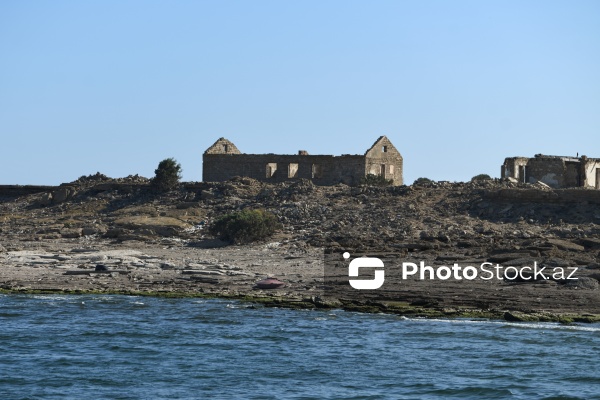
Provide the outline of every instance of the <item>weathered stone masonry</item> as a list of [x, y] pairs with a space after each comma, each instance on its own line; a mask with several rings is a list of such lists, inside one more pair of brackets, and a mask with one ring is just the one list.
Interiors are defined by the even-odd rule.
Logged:
[[583, 187], [600, 189], [600, 159], [596, 158], [589, 158], [585, 156], [577, 157], [549, 156], [538, 154], [533, 158], [519, 157], [506, 158], [501, 168], [501, 177], [506, 178], [511, 177], [525, 183], [535, 183], [539, 181], [544, 183], [554, 188]]
[[203, 182], [216, 182], [228, 180], [236, 176], [243, 176], [267, 182], [280, 182], [303, 178], [308, 179], [319, 185], [334, 185], [340, 183], [355, 185], [368, 174], [382, 175], [387, 179], [392, 180], [394, 185], [403, 185], [403, 159], [401, 155], [387, 137], [382, 136], [362, 155], [309, 155], [307, 151], [301, 150], [295, 155], [265, 154], [242, 154], [233, 143], [224, 138], [220, 138], [210, 147], [206, 150], [203, 156]]

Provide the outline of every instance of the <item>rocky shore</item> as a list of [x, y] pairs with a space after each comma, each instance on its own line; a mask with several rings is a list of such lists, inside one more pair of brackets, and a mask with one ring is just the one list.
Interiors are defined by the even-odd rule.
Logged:
[[[272, 186], [242, 177], [223, 183], [184, 183], [180, 190], [161, 195], [152, 192], [146, 179], [136, 176], [113, 180], [98, 173], [55, 188], [43, 188], [36, 193], [0, 189], [0, 290], [13, 293], [59, 292], [74, 293], [123, 293], [171, 296], [219, 296], [259, 302], [267, 305], [306, 308], [340, 307], [350, 310], [430, 317], [504, 318], [511, 320], [573, 321], [594, 322], [600, 320], [600, 191], [580, 189], [553, 190], [546, 187], [503, 181], [464, 183], [432, 182], [419, 185], [395, 187], [347, 186], [318, 187], [304, 180]], [[507, 266], [543, 265], [549, 268], [577, 269], [575, 281], [566, 279], [426, 281], [407, 279], [378, 299], [355, 299], [324, 281], [324, 251], [341, 253], [346, 249], [367, 253], [371, 251], [394, 253], [410, 261], [423, 260], [435, 268], [451, 264], [478, 265], [485, 262]], [[205, 229], [217, 216], [245, 208], [262, 208], [276, 215], [284, 228], [266, 242], [234, 247], [213, 238]], [[276, 276], [287, 284], [278, 290], [258, 290], [254, 283], [268, 276]]]

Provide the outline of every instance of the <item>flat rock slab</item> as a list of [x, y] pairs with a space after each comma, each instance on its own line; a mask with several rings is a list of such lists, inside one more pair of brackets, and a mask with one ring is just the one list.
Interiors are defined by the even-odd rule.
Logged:
[[529, 266], [533, 267], [535, 262], [536, 262], [541, 265], [540, 259], [526, 257], [524, 258], [512, 259], [504, 262], [504, 265], [507, 266], [519, 267], [522, 266]]
[[67, 270], [69, 271], [65, 271], [64, 275], [83, 275], [98, 274], [102, 274], [109, 275], [113, 273], [123, 274], [127, 274], [131, 273], [131, 271], [125, 270], [111, 270], [105, 271], [85, 270]]
[[562, 250], [573, 251], [585, 251], [585, 247], [571, 242], [566, 240], [556, 239], [548, 239], [547, 242], [557, 247]]
[[225, 273], [220, 271], [208, 270], [183, 270], [182, 272], [183, 274], [198, 275], [225, 275]]
[[489, 257], [488, 256], [488, 260], [489, 262], [498, 263], [502, 263], [514, 260], [528, 259], [529, 254], [527, 253], [506, 253], [502, 254], [496, 254]]
[[205, 277], [201, 276], [196, 276], [192, 275], [194, 276], [190, 276], [190, 280], [192, 280], [196, 282], [206, 283], [213, 284], [217, 284], [221, 282], [220, 279], [214, 278]]

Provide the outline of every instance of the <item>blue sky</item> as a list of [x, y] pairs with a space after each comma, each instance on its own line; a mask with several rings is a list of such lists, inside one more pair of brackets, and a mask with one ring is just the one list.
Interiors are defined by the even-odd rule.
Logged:
[[545, 154], [600, 156], [600, 1], [336, 1], [332, 0], [310, 1], [65, 1], [0, 1], [0, 184], [61, 184], [98, 171], [114, 178], [135, 174], [151, 177], [160, 160], [172, 156], [182, 164], [184, 181], [201, 181], [202, 152], [221, 136], [231, 139], [243, 153], [293, 153], [302, 148], [313, 154], [362, 154], [381, 134], [389, 137], [404, 157], [404, 177], [407, 184], [419, 177], [460, 182], [482, 172], [496, 177], [506, 156]]

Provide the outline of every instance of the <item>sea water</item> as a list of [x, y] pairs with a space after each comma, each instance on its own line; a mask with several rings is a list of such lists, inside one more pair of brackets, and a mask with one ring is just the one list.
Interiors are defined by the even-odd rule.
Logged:
[[399, 399], [496, 398], [500, 399], [561, 398], [583, 399], [600, 398], [600, 326], [492, 321], [411, 319], [390, 315], [332, 311], [301, 311], [260, 307], [225, 300], [178, 299], [120, 296], [0, 295], [0, 399], [352, 399]]

